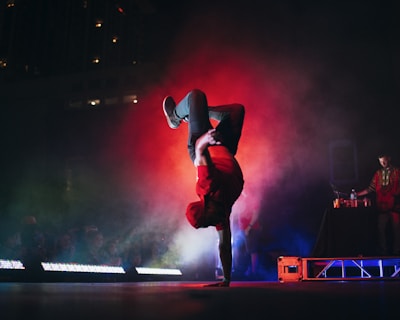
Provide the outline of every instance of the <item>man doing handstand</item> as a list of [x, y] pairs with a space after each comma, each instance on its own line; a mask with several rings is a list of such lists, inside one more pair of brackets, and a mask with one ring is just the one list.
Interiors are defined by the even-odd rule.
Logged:
[[[229, 287], [231, 279], [232, 263], [232, 254], [230, 216], [233, 205], [240, 195], [242, 191], [244, 183], [242, 171], [235, 157], [241, 135], [245, 113], [244, 106], [240, 104], [232, 104], [209, 107], [205, 93], [197, 89], [190, 91], [177, 105], [171, 96], [164, 97], [163, 110], [170, 128], [177, 129], [183, 121], [188, 123], [188, 147], [189, 155], [197, 171], [196, 192], [200, 200], [189, 204], [186, 211], [187, 220], [195, 228], [204, 228], [215, 225], [219, 239], [219, 254], [224, 278], [222, 282], [218, 282], [213, 286]], [[217, 124], [214, 129], [209, 119], [217, 120]]]

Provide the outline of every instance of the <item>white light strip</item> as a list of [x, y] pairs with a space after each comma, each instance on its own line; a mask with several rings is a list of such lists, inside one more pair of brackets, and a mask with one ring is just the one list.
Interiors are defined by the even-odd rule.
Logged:
[[54, 263], [42, 262], [41, 265], [45, 271], [50, 271], [73, 272], [77, 272], [100, 273], [114, 273], [125, 274], [125, 270], [122, 267], [118, 266], [95, 265], [72, 264], [64, 263]]
[[13, 269], [24, 270], [25, 268], [23, 264], [20, 260], [6, 260], [0, 259], [0, 269]]
[[141, 267], [137, 267], [135, 268], [138, 274], [165, 275], [182, 275], [181, 271], [178, 269], [172, 269], [154, 268]]

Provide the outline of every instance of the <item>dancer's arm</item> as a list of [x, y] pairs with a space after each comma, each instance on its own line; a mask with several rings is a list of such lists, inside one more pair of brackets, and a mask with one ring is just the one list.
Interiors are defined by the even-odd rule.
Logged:
[[209, 160], [207, 156], [206, 151], [209, 145], [217, 145], [222, 143], [217, 139], [218, 134], [216, 130], [215, 129], [211, 129], [205, 133], [197, 139], [195, 147], [195, 156], [194, 163], [196, 167], [203, 165], [209, 165]]

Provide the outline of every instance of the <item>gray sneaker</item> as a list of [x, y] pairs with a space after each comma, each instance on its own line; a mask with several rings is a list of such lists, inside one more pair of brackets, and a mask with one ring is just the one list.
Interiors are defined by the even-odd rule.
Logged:
[[164, 98], [163, 103], [163, 110], [167, 120], [167, 122], [170, 128], [174, 129], [178, 128], [181, 123], [182, 119], [181, 119], [176, 115], [175, 110], [176, 104], [174, 100], [171, 96], [168, 96]]

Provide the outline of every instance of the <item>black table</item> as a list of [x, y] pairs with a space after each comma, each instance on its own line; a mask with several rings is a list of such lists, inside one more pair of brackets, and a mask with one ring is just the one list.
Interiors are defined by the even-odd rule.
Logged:
[[374, 207], [364, 207], [360, 208], [329, 208], [325, 210], [322, 220], [317, 240], [312, 253], [312, 257], [343, 257], [374, 256], [377, 252], [377, 214]]

